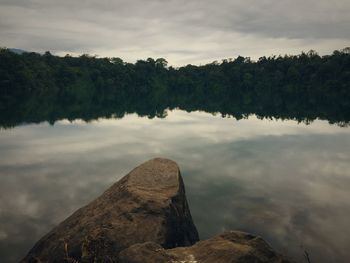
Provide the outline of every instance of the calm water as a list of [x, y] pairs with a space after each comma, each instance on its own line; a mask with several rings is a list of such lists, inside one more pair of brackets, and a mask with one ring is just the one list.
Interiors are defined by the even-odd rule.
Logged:
[[237, 229], [261, 235], [279, 251], [290, 256], [299, 262], [305, 262], [302, 253], [307, 250], [313, 262], [326, 263], [349, 263], [350, 227], [350, 128], [342, 128], [324, 121], [316, 121], [309, 125], [299, 124], [294, 121], [260, 120], [253, 116], [240, 121], [230, 118], [224, 118], [201, 112], [187, 112], [176, 110], [169, 113], [165, 119], [140, 118], [135, 114], [128, 115], [122, 119], [102, 119], [88, 123], [81, 121], [70, 122], [63, 120], [50, 127], [48, 123], [18, 126], [12, 129], [0, 130], [0, 251], [1, 262], [17, 262], [40, 237], [78, 208], [92, 200], [112, 184], [140, 163], [157, 156], [170, 158], [178, 162], [184, 178], [187, 194], [193, 217], [202, 238], [206, 238], [227, 229]]

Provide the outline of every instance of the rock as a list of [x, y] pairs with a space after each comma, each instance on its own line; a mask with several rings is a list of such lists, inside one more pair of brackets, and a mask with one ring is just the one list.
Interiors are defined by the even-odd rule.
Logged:
[[170, 160], [157, 158], [144, 163], [136, 168], [112, 186], [98, 198], [86, 206], [78, 210], [38, 241], [22, 262], [63, 262], [72, 261], [87, 262], [116, 262], [119, 252], [137, 243], [153, 242], [165, 248], [170, 248], [193, 245], [198, 239], [198, 233], [192, 219], [186, 198], [184, 186], [178, 165]]
[[185, 195], [185, 190], [180, 171], [176, 163], [170, 160], [157, 158], [149, 161], [136, 168], [112, 186], [98, 198], [69, 217], [36, 243], [22, 262], [36, 262], [107, 263], [111, 262], [120, 263], [248, 263], [290, 263], [284, 257], [278, 254], [261, 238], [246, 233], [235, 231], [226, 232], [204, 241], [198, 241], [198, 233], [192, 219]]
[[198, 242], [194, 245], [190, 247], [182, 247], [171, 249], [165, 249], [153, 242], [148, 242], [141, 244], [136, 244], [120, 252], [118, 262], [123, 263], [204, 263], [287, 263], [291, 263], [287, 259], [273, 251], [273, 249], [261, 238], [246, 233], [235, 231], [230, 231], [214, 237], [207, 240]]

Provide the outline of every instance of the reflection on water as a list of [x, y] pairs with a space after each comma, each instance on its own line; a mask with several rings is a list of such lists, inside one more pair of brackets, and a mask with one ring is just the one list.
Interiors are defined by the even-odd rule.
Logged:
[[37, 239], [78, 208], [95, 198], [109, 186], [143, 161], [158, 156], [170, 158], [178, 162], [182, 171], [192, 214], [202, 238], [206, 238], [226, 229], [237, 229], [261, 235], [280, 251], [289, 255], [299, 262], [303, 262], [302, 253], [307, 249], [313, 262], [345, 263], [349, 257], [350, 231], [347, 226], [350, 215], [350, 200], [348, 190], [350, 186], [350, 129], [330, 125], [325, 121], [316, 121], [310, 125], [298, 124], [294, 121], [275, 121], [259, 120], [254, 117], [244, 120], [226, 119], [199, 112], [172, 111], [166, 119], [150, 119], [129, 115], [122, 119], [102, 119], [88, 123], [80, 121], [60, 121], [54, 126], [44, 123], [37, 125], [25, 125], [0, 132], [0, 254], [3, 262], [14, 262], [24, 255]]

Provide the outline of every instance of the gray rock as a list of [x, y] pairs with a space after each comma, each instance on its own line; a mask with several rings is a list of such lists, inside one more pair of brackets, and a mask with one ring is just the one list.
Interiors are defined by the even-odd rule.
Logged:
[[190, 247], [182, 247], [171, 249], [165, 249], [153, 242], [148, 242], [140, 244], [136, 244], [122, 251], [119, 255], [119, 262], [122, 263], [205, 263], [291, 263], [287, 259], [273, 251], [273, 249], [261, 238], [246, 233], [235, 231], [230, 231], [206, 240], [197, 242], [196, 244]]
[[184, 186], [178, 165], [170, 160], [157, 158], [140, 165], [112, 186], [98, 198], [86, 206], [78, 210], [38, 241], [22, 262], [62, 262], [76, 260], [80, 262], [117, 262], [117, 257], [120, 251], [134, 244], [151, 241], [165, 248], [173, 248], [179, 246], [189, 246], [198, 241], [198, 233], [192, 219], [186, 198]]
[[122, 263], [248, 263], [290, 263], [287, 259], [277, 253], [261, 238], [246, 233], [235, 231], [226, 232], [204, 241], [198, 241], [198, 234], [190, 213], [185, 194], [185, 190], [180, 171], [176, 163], [170, 160], [157, 158], [149, 161], [136, 168], [112, 186], [98, 198], [69, 217], [36, 243], [22, 262], [36, 262], [107, 263], [111, 262]]

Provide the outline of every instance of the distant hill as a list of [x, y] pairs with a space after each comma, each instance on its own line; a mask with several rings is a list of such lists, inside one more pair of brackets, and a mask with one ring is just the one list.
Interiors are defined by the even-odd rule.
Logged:
[[19, 54], [27, 53], [29, 52], [21, 49], [13, 48], [9, 48], [10, 51], [14, 53]]

